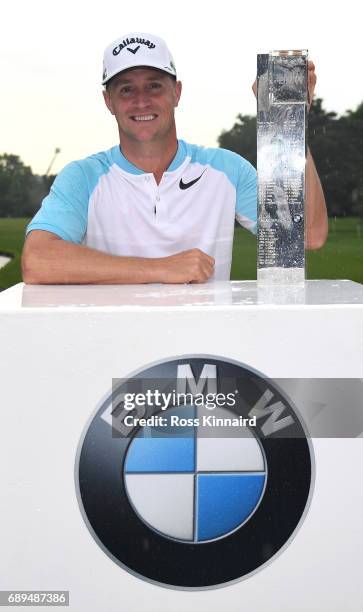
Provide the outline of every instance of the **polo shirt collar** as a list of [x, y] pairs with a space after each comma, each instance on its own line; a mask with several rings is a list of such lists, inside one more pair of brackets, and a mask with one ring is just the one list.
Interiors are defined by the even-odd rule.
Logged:
[[[121, 150], [119, 145], [117, 145], [111, 149], [111, 155], [114, 162], [124, 171], [130, 174], [137, 175], [146, 174], [145, 171], [139, 168], [129, 161], [123, 154]], [[182, 140], [178, 140], [178, 146], [176, 154], [174, 158], [168, 168], [166, 172], [172, 172], [178, 169], [182, 165], [186, 158], [187, 154], [187, 150], [186, 143]]]

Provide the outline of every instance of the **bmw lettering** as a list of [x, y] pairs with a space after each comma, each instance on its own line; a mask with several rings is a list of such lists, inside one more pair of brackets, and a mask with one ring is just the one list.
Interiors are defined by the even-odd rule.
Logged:
[[86, 427], [79, 445], [76, 466], [76, 485], [81, 511], [92, 536], [108, 556], [120, 566], [134, 575], [162, 586], [183, 589], [215, 588], [244, 578], [276, 559], [297, 533], [307, 511], [312, 492], [312, 450], [301, 419], [291, 402], [275, 383], [247, 366], [213, 356], [184, 356], [148, 366], [125, 379], [115, 379], [112, 391], [99, 407]]

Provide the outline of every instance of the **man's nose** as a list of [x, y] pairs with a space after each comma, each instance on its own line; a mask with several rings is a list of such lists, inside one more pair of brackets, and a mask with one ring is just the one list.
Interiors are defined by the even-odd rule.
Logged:
[[141, 90], [142, 91], [139, 91], [135, 92], [134, 101], [135, 105], [140, 108], [144, 108], [149, 106], [150, 104], [150, 96], [149, 92]]

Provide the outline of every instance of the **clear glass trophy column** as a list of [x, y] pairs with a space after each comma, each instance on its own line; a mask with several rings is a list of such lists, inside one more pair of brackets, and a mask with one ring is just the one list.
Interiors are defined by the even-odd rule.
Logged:
[[257, 64], [257, 160], [258, 182], [258, 239], [257, 278], [260, 285], [292, 285], [303, 284], [305, 279], [304, 228], [305, 172], [307, 144], [306, 132], [307, 128], [307, 67], [308, 55], [306, 50], [276, 51], [267, 54], [259, 54]]

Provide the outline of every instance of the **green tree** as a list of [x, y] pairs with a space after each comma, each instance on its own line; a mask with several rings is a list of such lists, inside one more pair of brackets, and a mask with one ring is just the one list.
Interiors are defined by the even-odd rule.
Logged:
[[321, 99], [317, 99], [309, 115], [309, 145], [316, 162], [317, 168], [324, 190], [330, 215], [337, 216], [357, 214], [356, 208], [361, 198], [362, 186], [363, 148], [363, 119], [361, 115], [363, 108], [363, 103], [354, 112], [350, 111], [338, 118], [336, 113], [323, 111]]
[[20, 160], [19, 156], [6, 153], [0, 156], [0, 217], [6, 217], [15, 216], [22, 216], [23, 212], [25, 215], [29, 204], [29, 192], [32, 181], [32, 170]]
[[256, 135], [256, 117], [248, 115], [239, 114], [236, 119], [236, 121], [231, 129], [227, 131], [225, 130], [221, 133], [217, 140], [220, 147], [236, 152], [249, 161], [256, 167], [257, 162]]
[[22, 161], [19, 156], [7, 153], [0, 155], [0, 217], [17, 217], [32, 216], [38, 209], [42, 200], [48, 192], [50, 186], [54, 179], [54, 176], [43, 177], [33, 174], [30, 167], [25, 165]]
[[363, 102], [361, 102], [355, 111], [348, 110], [347, 113], [350, 117], [354, 119], [363, 120]]

